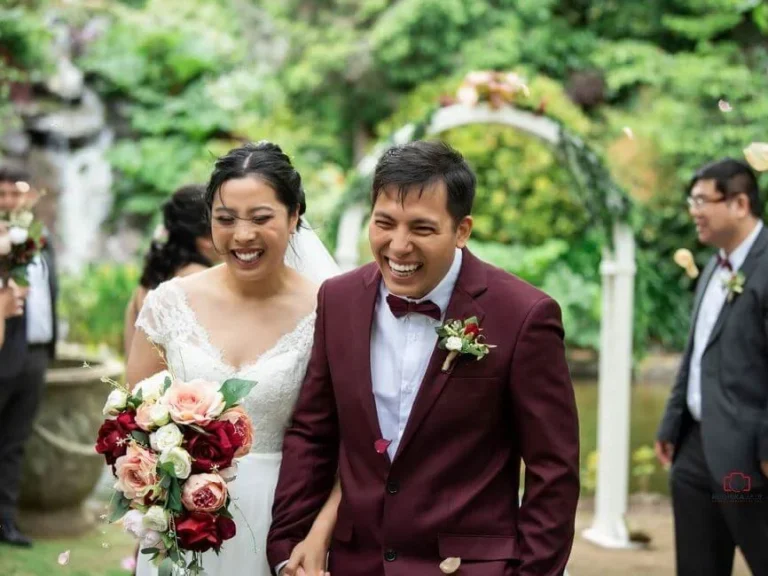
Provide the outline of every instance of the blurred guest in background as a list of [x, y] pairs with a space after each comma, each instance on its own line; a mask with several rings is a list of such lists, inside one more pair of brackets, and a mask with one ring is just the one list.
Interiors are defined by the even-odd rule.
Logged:
[[156, 231], [146, 258], [139, 286], [135, 290], [125, 311], [124, 328], [124, 352], [127, 359], [135, 331], [135, 322], [147, 293], [155, 288], [161, 283], [175, 276], [185, 276], [212, 266], [219, 259], [210, 236], [210, 227], [207, 217], [207, 207], [204, 200], [205, 188], [199, 185], [189, 185], [179, 188], [163, 206], [163, 223]]
[[663, 465], [671, 465], [671, 488], [675, 526], [677, 573], [681, 576], [726, 576], [731, 574], [736, 546], [740, 548], [754, 576], [768, 575], [768, 232], [764, 228], [757, 180], [749, 166], [736, 160], [726, 159], [702, 167], [690, 181], [688, 203], [700, 242], [717, 249], [701, 275], [696, 291], [691, 330], [680, 370], [657, 435], [656, 452]]

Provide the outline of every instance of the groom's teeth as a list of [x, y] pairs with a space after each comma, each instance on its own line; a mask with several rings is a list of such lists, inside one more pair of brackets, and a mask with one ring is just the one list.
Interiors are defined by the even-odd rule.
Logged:
[[393, 272], [397, 273], [399, 275], [410, 275], [421, 267], [421, 264], [413, 264], [403, 265], [394, 263], [394, 262], [388, 261], [389, 265]]

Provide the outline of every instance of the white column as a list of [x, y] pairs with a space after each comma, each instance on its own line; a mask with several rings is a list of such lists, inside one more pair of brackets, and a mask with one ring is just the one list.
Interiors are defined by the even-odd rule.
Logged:
[[598, 450], [599, 454], [594, 518], [592, 526], [582, 534], [586, 539], [600, 546], [611, 548], [634, 548], [630, 541], [625, 519], [627, 508], [629, 481], [630, 402], [632, 367], [633, 302], [634, 298], [635, 246], [632, 230], [626, 224], [615, 224], [614, 229], [615, 255], [606, 249], [601, 266], [603, 281], [598, 407]]
[[354, 205], [347, 208], [342, 215], [338, 228], [335, 258], [342, 271], [348, 271], [353, 269], [358, 266], [359, 258], [358, 244], [361, 233], [363, 222], [367, 214], [366, 206], [360, 205]]

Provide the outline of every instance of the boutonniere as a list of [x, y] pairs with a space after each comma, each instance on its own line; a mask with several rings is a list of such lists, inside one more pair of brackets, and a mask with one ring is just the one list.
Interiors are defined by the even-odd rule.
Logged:
[[440, 339], [438, 343], [438, 348], [449, 352], [442, 366], [442, 371], [447, 372], [455, 358], [460, 354], [468, 354], [476, 357], [478, 361], [488, 354], [493, 346], [482, 342], [483, 336], [476, 317], [472, 317], [463, 321], [459, 320], [449, 320], [436, 330]]
[[728, 292], [727, 297], [727, 301], [730, 302], [735, 298], [735, 296], [742, 293], [744, 284], [746, 279], [744, 275], [741, 271], [735, 271], [737, 272], [728, 273], [723, 276], [721, 280], [723, 286]]

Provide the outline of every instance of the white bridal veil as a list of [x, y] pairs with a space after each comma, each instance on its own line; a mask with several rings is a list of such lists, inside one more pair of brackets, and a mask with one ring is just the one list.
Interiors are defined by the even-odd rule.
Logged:
[[303, 219], [304, 224], [293, 237], [286, 251], [285, 261], [287, 265], [293, 268], [315, 283], [320, 284], [329, 278], [341, 274], [341, 269], [329, 251], [308, 223]]

